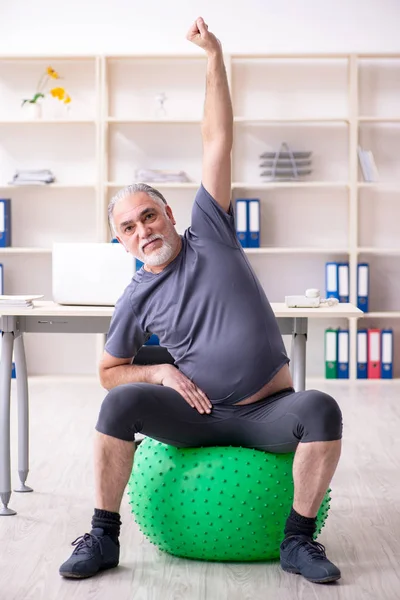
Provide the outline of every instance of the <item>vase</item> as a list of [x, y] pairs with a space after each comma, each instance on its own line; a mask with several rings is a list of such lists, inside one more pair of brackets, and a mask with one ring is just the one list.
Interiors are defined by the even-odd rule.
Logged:
[[36, 103], [27, 102], [22, 106], [23, 115], [26, 120], [36, 120], [41, 118], [42, 114], [42, 108], [40, 104]]

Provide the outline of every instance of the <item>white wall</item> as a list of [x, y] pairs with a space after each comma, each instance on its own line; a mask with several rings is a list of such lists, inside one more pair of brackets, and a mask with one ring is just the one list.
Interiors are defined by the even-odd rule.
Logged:
[[220, 39], [227, 52], [347, 52], [352, 51], [397, 52], [400, 48], [400, 1], [396, 0], [235, 0], [237, 7], [232, 9], [232, 0], [97, 0], [0, 0], [0, 54], [76, 53], [169, 53], [198, 51], [184, 38], [191, 21], [201, 14]]

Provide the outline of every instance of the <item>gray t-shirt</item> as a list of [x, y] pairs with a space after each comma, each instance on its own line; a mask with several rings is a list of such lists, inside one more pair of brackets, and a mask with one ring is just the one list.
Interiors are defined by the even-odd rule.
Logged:
[[237, 238], [232, 203], [227, 214], [201, 185], [196, 195], [192, 210], [191, 226], [182, 234], [182, 248], [177, 257], [159, 274], [153, 274], [141, 268], [135, 275], [116, 304], [112, 318], [105, 348], [108, 353], [118, 358], [133, 358], [151, 334], [157, 334], [162, 347], [167, 348], [181, 372], [206, 393], [212, 403], [234, 404], [254, 394], [267, 384], [285, 363], [289, 362], [276, 319], [268, 300]]

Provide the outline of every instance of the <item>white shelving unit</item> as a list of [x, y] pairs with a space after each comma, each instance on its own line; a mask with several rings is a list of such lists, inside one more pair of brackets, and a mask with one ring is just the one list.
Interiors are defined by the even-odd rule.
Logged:
[[[308, 286], [325, 290], [325, 263], [329, 260], [350, 261], [351, 302], [356, 303], [356, 263], [369, 261], [371, 276], [370, 313], [334, 324], [350, 328], [351, 380], [356, 378], [356, 328], [389, 325], [395, 330], [395, 377], [400, 378], [400, 207], [400, 161], [397, 150], [400, 142], [400, 55], [345, 54], [329, 55], [229, 55], [225, 59], [234, 108], [234, 146], [232, 156], [232, 197], [258, 197], [261, 202], [261, 248], [245, 250], [271, 301], [282, 301], [286, 294], [303, 293]], [[193, 198], [201, 178], [202, 145], [200, 127], [204, 104], [206, 61], [204, 55], [44, 57], [0, 57], [0, 195], [12, 198], [13, 222], [13, 248], [0, 249], [0, 260], [4, 263], [6, 290], [10, 293], [42, 293], [51, 300], [51, 246], [54, 241], [110, 241], [107, 219], [107, 204], [117, 190], [134, 181], [137, 168], [183, 169], [191, 180], [187, 183], [153, 184], [164, 193], [173, 210], [180, 234], [189, 224]], [[34, 335], [26, 342], [30, 372], [39, 374], [96, 373], [99, 345], [97, 336], [48, 336], [37, 353], [39, 341]], [[59, 104], [47, 103], [41, 120], [27, 121], [21, 115], [20, 100], [32, 92], [40, 73], [49, 65], [59, 71], [72, 100], [70, 113], [61, 113]], [[267, 181], [260, 178], [259, 155], [265, 151], [278, 151], [284, 141], [294, 150], [312, 150], [312, 174], [297, 181]], [[319, 321], [310, 325], [308, 348], [308, 377], [324, 376], [323, 330], [334, 323]], [[58, 180], [51, 186], [19, 187], [8, 184], [16, 168], [51, 168]], [[380, 182], [363, 182], [357, 155], [358, 143], [372, 151], [380, 173]], [[156, 94], [166, 93], [165, 115], [157, 111]]]

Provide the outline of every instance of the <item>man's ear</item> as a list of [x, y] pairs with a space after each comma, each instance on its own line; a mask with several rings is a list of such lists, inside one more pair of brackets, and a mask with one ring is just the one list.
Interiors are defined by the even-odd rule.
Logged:
[[116, 235], [115, 237], [118, 241], [124, 248], [126, 252], [130, 252], [129, 251], [124, 244], [121, 239], [121, 238]]
[[174, 225], [176, 225], [176, 221], [173, 215], [173, 213], [171, 208], [168, 204], [165, 208], [167, 214], [169, 218], [173, 224]]

